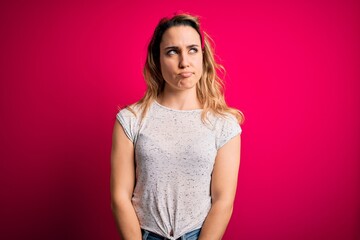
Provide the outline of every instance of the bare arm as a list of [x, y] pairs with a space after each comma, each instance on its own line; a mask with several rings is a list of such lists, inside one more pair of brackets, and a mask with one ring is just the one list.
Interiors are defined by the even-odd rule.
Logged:
[[200, 235], [199, 240], [217, 240], [221, 239], [225, 231], [231, 216], [233, 208], [233, 204], [235, 196], [237, 183], [239, 164], [240, 166], [240, 150], [241, 138], [239, 134], [218, 150], [212, 175], [211, 185], [212, 205], [202, 228]]
[[118, 121], [116, 121], [114, 127], [113, 132], [111, 156], [111, 176], [110, 180], [111, 200], [111, 206], [114, 217], [115, 218], [118, 230], [123, 240], [132, 240], [136, 239], [141, 240], [142, 237], [139, 222], [132, 204], [131, 199], [133, 193], [135, 181], [134, 145], [126, 136], [122, 127]]

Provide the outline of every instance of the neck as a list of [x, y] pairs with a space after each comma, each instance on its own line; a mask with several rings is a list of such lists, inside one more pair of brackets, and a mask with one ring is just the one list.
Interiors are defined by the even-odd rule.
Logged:
[[167, 107], [178, 110], [188, 110], [201, 109], [202, 107], [197, 97], [196, 90], [196, 88], [195, 88], [184, 91], [169, 91], [165, 89], [164, 90], [159, 96], [157, 100], [159, 104], [160, 104]]

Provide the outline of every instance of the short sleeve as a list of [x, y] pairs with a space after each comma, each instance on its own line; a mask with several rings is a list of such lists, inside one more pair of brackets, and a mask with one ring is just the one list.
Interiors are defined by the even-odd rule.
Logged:
[[121, 110], [120, 110], [116, 116], [117, 119], [122, 126], [127, 137], [135, 144], [136, 140], [137, 140], [138, 130], [139, 129], [137, 116], [134, 116], [136, 115], [127, 109], [125, 108]]
[[216, 149], [218, 150], [230, 140], [239, 134], [241, 134], [242, 130], [238, 122], [235, 117], [231, 116], [225, 119], [222, 119], [220, 127], [218, 129], [219, 132], [218, 132], [216, 140]]

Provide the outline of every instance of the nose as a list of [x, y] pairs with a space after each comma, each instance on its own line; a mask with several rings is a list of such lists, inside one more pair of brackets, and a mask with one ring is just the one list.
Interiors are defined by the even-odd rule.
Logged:
[[182, 53], [178, 56], [180, 57], [179, 62], [179, 68], [183, 69], [184, 68], [189, 67], [189, 59], [186, 53], [182, 52], [184, 53]]

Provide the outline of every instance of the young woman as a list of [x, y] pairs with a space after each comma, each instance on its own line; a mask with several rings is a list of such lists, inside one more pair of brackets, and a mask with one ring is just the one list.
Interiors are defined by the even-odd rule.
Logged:
[[222, 81], [216, 73], [222, 67], [215, 62], [209, 38], [201, 29], [197, 17], [187, 14], [179, 14], [169, 18], [162, 19], [157, 26], [148, 47], [147, 58], [144, 69], [147, 91], [141, 100], [119, 111], [113, 132], [113, 141], [111, 159], [111, 185], [112, 209], [121, 236], [123, 240], [158, 239], [209, 240], [222, 238], [231, 216], [236, 189], [240, 159], [240, 140], [241, 128], [239, 124], [244, 121], [243, 114], [238, 110], [228, 107], [223, 96]]

